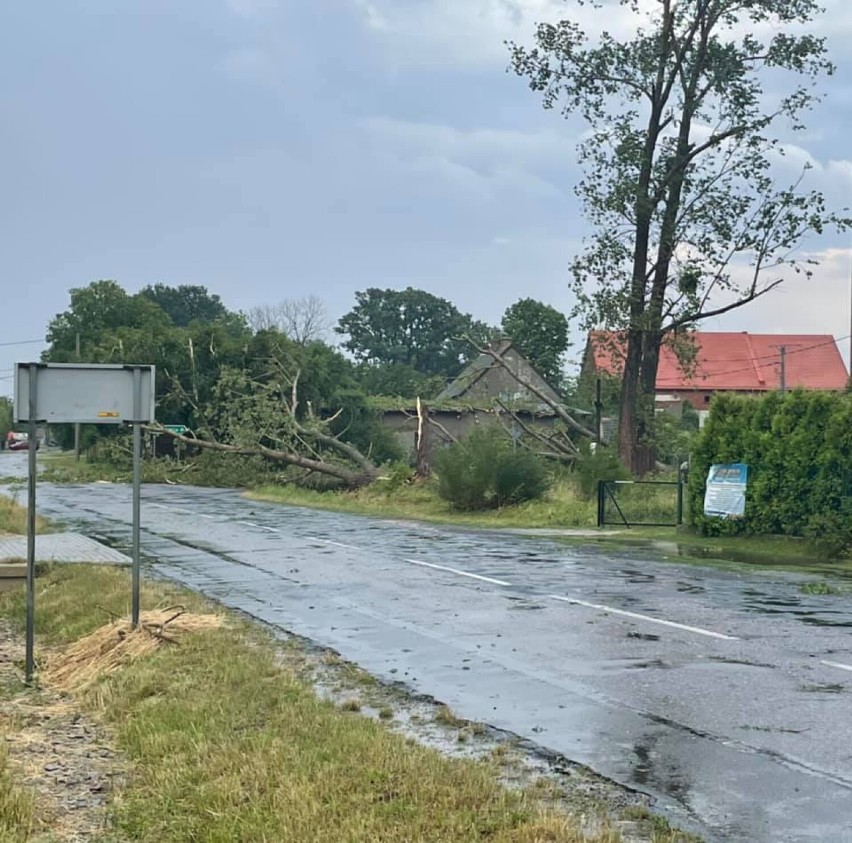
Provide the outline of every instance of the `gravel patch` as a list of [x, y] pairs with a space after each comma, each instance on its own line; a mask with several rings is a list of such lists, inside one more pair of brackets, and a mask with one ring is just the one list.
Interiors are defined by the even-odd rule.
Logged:
[[12, 768], [18, 773], [21, 786], [31, 789], [36, 796], [40, 821], [52, 841], [67, 843], [102, 840], [108, 825], [108, 805], [113, 793], [121, 787], [128, 770], [126, 762], [111, 745], [109, 736], [103, 728], [81, 713], [70, 698], [42, 689], [28, 689], [21, 683], [21, 666], [24, 656], [23, 638], [11, 632], [6, 622], [0, 621], [0, 729], [8, 751]]

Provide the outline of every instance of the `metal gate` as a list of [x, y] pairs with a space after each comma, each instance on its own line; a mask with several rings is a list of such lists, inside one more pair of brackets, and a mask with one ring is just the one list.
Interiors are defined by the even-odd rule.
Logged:
[[684, 501], [684, 483], [676, 481], [615, 480], [598, 482], [597, 518], [598, 527], [609, 526], [653, 526], [657, 527], [670, 526], [679, 526], [683, 523]]

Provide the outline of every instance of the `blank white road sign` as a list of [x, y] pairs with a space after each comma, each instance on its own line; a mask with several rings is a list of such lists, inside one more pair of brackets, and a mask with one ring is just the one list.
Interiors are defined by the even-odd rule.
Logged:
[[[16, 423], [29, 422], [30, 367], [36, 366], [36, 400], [35, 421], [53, 423], [121, 424], [127, 422], [147, 423], [154, 419], [155, 388], [155, 367], [151, 365], [18, 363], [15, 370], [14, 415]], [[134, 386], [138, 383], [139, 395], [134, 397]]]

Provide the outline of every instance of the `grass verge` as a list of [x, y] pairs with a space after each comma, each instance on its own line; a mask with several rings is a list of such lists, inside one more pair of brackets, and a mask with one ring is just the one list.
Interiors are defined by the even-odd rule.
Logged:
[[33, 793], [19, 786], [15, 772], [10, 764], [8, 751], [5, 745], [0, 745], [0, 840], [4, 843], [25, 843], [30, 839], [35, 828], [36, 806]]
[[[497, 782], [495, 764], [447, 758], [389, 731], [382, 724], [319, 699], [310, 686], [281, 664], [280, 646], [264, 633], [233, 618], [227, 626], [185, 638], [101, 680], [78, 695], [79, 704], [112, 727], [119, 746], [133, 764], [134, 775], [112, 806], [112, 840], [268, 841], [287, 840], [323, 843], [389, 841], [474, 841], [530, 843], [534, 841], [616, 843], [619, 834], [606, 828], [585, 836], [575, 819], [547, 808], [528, 793], [507, 790]], [[39, 581], [39, 643], [62, 647], [101, 626], [108, 611], [122, 613], [128, 608], [129, 580], [125, 572], [91, 565], [54, 568]], [[180, 602], [195, 611], [210, 611], [210, 606], [191, 594], [159, 584], [145, 584], [144, 607]], [[20, 628], [25, 615], [21, 593], [0, 595], [0, 613]], [[16, 823], [15, 808], [0, 802], [0, 822]], [[653, 839], [671, 841], [682, 839], [674, 832]]]
[[573, 483], [561, 479], [552, 487], [543, 499], [505, 508], [473, 513], [459, 512], [452, 509], [449, 503], [438, 497], [434, 482], [420, 482], [391, 487], [381, 481], [351, 492], [319, 492], [292, 486], [261, 486], [246, 494], [253, 499], [307, 507], [387, 518], [404, 519], [453, 524], [472, 527], [535, 528], [589, 528], [595, 526], [596, 504], [582, 497]]
[[[26, 508], [18, 504], [16, 498], [0, 495], [0, 536], [4, 533], [20, 535], [27, 533], [27, 512]], [[50, 522], [43, 518], [37, 516], [36, 525], [37, 533], [47, 533], [51, 531]]]

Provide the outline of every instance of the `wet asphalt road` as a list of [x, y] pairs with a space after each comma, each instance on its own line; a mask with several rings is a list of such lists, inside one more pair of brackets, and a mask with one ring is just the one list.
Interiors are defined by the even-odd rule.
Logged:
[[[144, 488], [142, 548], [150, 568], [233, 607], [332, 648], [384, 680], [396, 680], [447, 703], [459, 715], [517, 733], [631, 787], [653, 794], [669, 818], [714, 840], [773, 841], [852, 841], [852, 737], [850, 702], [852, 686], [852, 607], [846, 597], [801, 595], [796, 578], [777, 573], [742, 575], [706, 567], [656, 561], [639, 551], [605, 552], [540, 539], [378, 520], [251, 502], [228, 490], [152, 486]], [[39, 484], [39, 510], [124, 549], [129, 546], [130, 488], [105, 484], [57, 487]]]

